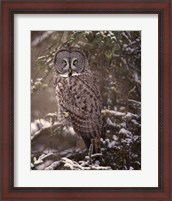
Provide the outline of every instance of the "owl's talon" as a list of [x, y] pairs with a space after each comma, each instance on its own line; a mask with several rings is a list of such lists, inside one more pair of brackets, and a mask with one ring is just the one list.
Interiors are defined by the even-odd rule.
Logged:
[[69, 117], [69, 113], [67, 112], [63, 112], [64, 117], [67, 118]]

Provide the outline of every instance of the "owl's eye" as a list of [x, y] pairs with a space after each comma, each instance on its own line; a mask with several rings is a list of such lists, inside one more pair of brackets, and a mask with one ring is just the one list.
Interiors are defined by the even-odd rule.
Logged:
[[67, 62], [64, 60], [61, 61], [62, 64], [66, 64]]
[[78, 62], [77, 58], [76, 61], [75, 59], [73, 63], [75, 66]]

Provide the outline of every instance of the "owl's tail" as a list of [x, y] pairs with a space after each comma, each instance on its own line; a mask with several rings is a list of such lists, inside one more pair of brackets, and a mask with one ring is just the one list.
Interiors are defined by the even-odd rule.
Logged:
[[91, 143], [93, 146], [93, 153], [91, 154], [100, 153], [101, 152], [100, 143], [100, 139], [98, 137], [90, 139], [91, 138], [86, 138], [82, 137], [83, 141], [84, 139], [85, 144], [89, 150]]
[[83, 139], [85, 144], [88, 149], [89, 149], [91, 143], [91, 139], [83, 137], [81, 138]]

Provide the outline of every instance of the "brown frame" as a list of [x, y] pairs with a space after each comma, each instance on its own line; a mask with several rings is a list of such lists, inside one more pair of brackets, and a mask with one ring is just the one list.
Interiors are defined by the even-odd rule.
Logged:
[[[168, 201], [172, 200], [172, 195], [171, 191], [172, 187], [171, 169], [172, 165], [170, 162], [170, 138], [170, 79], [170, 55], [171, 51], [170, 42], [170, 30], [171, 26], [170, 21], [170, 13], [171, 5], [170, 0], [124, 0], [120, 1], [110, 0], [106, 1], [104, 0], [92, 1], [88, 0], [84, 1], [78, 0], [73, 1], [67, 0], [60, 1], [56, 0], [36, 0], [2, 0], [1, 8], [2, 14], [1, 24], [2, 30], [1, 36], [2, 50], [1, 54], [2, 56], [1, 62], [2, 66], [1, 71], [1, 81], [2, 85], [1, 89], [2, 97], [1, 113], [2, 127], [1, 143], [2, 147], [1, 152], [2, 161], [1, 164], [1, 181], [2, 185], [1, 190], [1, 200], [37, 199], [73, 200], [106, 200], [110, 199], [117, 200], [143, 200], [147, 199], [152, 200], [164, 200]], [[159, 24], [159, 92], [159, 147], [159, 184], [157, 188], [112, 188], [99, 187], [89, 188], [69, 188], [65, 187], [55, 188], [34, 188], [14, 187], [14, 164], [13, 158], [14, 140], [14, 86], [14, 67], [13, 63], [14, 59], [14, 52], [13, 48], [14, 38], [13, 28], [14, 24], [13, 20], [14, 14], [18, 13], [22, 14], [29, 13], [35, 13], [39, 14], [46, 13], [99, 13], [103, 14], [114, 13], [123, 13], [158, 14]]]

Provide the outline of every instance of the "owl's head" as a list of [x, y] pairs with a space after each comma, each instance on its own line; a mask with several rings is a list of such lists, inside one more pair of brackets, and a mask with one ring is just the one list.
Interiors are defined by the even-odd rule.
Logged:
[[79, 75], [79, 74], [84, 72], [87, 65], [87, 61], [86, 57], [84, 53], [78, 49], [73, 48], [73, 49], [68, 50], [64, 49], [60, 50], [55, 54], [54, 61], [54, 69], [59, 75], [63, 77], [67, 77]]

